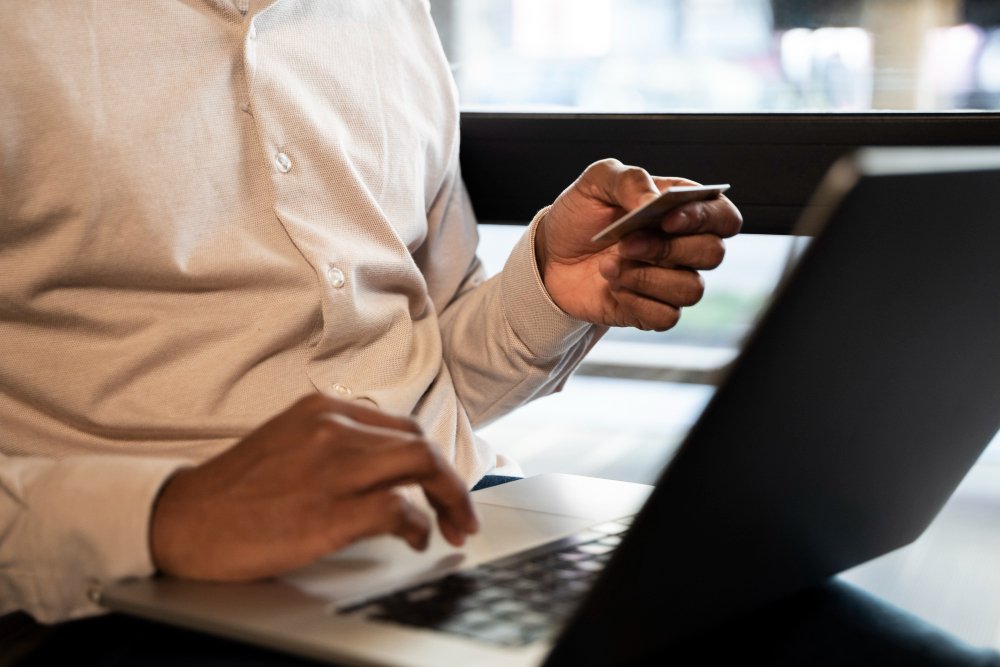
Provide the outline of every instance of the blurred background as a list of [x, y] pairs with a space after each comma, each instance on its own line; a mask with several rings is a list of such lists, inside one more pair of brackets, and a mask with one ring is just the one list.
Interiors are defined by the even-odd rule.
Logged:
[[431, 4], [466, 108], [624, 112], [695, 111], [699, 112], [919, 110], [997, 109], [1000, 104], [1000, 4], [994, 0], [466, 0], [432, 0]]

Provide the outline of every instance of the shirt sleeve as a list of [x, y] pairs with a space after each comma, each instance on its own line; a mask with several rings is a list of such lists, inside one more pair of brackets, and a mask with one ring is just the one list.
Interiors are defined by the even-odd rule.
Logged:
[[0, 456], [0, 614], [20, 609], [32, 615], [39, 622], [50, 623], [93, 614], [101, 611], [88, 597], [88, 591], [101, 583], [127, 577], [150, 576], [154, 571], [147, 537], [151, 508], [164, 481], [187, 461], [114, 456], [78, 456], [57, 460], [26, 456]]
[[422, 269], [440, 319], [444, 359], [459, 397], [476, 429], [537, 397], [558, 391], [589, 349], [598, 341], [607, 329], [578, 320], [564, 313], [550, 298], [541, 280], [534, 253], [534, 233], [548, 209], [540, 210], [512, 252], [501, 272], [487, 280], [482, 266], [475, 253], [478, 240], [475, 217], [459, 172], [457, 150], [447, 179], [429, 214], [428, 239], [415, 256]]

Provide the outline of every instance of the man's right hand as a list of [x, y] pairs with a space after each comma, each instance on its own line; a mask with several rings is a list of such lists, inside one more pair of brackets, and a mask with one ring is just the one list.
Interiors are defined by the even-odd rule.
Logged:
[[152, 560], [160, 572], [187, 578], [222, 581], [250, 580], [270, 576], [310, 563], [322, 555], [346, 547], [360, 538], [382, 534], [396, 534], [416, 549], [426, 548], [431, 524], [427, 516], [411, 505], [396, 487], [412, 483], [420, 485], [437, 514], [441, 534], [456, 547], [479, 528], [466, 488], [448, 462], [425, 440], [414, 421], [315, 393], [302, 399], [220, 455], [196, 467], [177, 472], [165, 484], [153, 510], [150, 529]]

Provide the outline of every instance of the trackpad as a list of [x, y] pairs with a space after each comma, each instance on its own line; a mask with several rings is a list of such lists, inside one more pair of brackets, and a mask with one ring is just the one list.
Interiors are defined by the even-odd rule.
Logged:
[[401, 539], [386, 536], [364, 540], [308, 566], [282, 576], [280, 580], [310, 595], [343, 604], [430, 578], [461, 568], [471, 566], [543, 544], [579, 531], [594, 523], [592, 518], [573, 517], [489, 504], [476, 505], [481, 527], [478, 534], [471, 537], [463, 548], [458, 549], [448, 544], [434, 527], [429, 547], [423, 552], [414, 551]]

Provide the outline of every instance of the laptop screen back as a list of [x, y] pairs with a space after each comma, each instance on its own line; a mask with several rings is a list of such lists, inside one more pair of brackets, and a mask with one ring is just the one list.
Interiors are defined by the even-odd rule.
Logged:
[[911, 542], [927, 527], [1000, 425], [1000, 150], [938, 151], [888, 149], [862, 153], [834, 167], [803, 224], [819, 232], [774, 299], [695, 427], [664, 471], [653, 494], [597, 586], [557, 646], [552, 658], [620, 661], [642, 653], [650, 642], [674, 639], [819, 582], [843, 570]]

